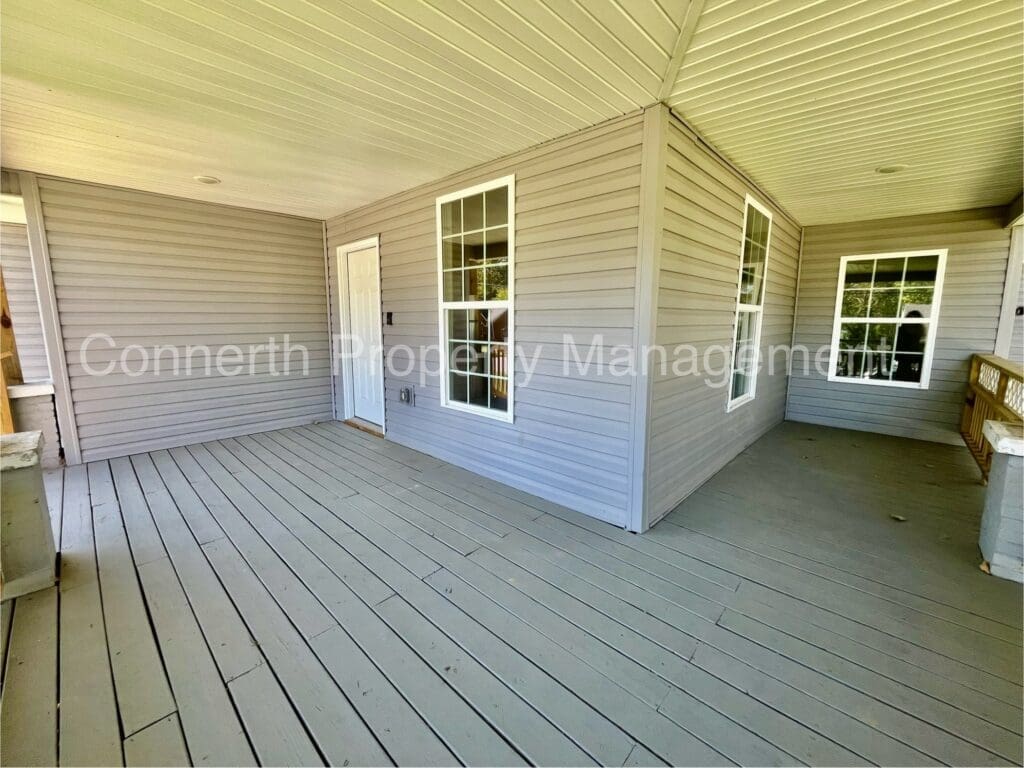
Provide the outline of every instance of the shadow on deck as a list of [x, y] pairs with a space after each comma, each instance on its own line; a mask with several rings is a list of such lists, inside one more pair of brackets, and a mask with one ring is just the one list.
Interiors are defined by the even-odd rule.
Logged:
[[982, 575], [976, 545], [983, 489], [966, 449], [798, 424], [785, 423], [758, 441], [647, 534], [637, 536], [332, 422], [70, 468], [47, 477], [52, 515], [63, 553], [62, 585], [3, 605], [4, 660], [2, 753], [3, 764], [570, 764], [993, 764], [1021, 762], [1021, 586]]

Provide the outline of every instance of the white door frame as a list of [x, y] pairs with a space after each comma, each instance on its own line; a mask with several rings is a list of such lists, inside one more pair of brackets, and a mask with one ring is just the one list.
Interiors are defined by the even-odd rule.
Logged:
[[[346, 420], [355, 417], [352, 389], [353, 369], [350, 353], [351, 349], [347, 334], [347, 327], [350, 321], [350, 298], [348, 280], [348, 255], [353, 252], [370, 248], [374, 250], [378, 283], [378, 296], [381, 297], [380, 282], [381, 277], [379, 235], [340, 246], [336, 249], [336, 270], [338, 290], [338, 328], [342, 342], [343, 359], [341, 368], [342, 402], [335, 405], [340, 412], [334, 415], [339, 420]], [[386, 405], [384, 383], [384, 362], [382, 353], [381, 362], [380, 393], [384, 417], [380, 426], [383, 433], [386, 429]], [[383, 351], [383, 332], [382, 307], [377, 314], [377, 338]]]

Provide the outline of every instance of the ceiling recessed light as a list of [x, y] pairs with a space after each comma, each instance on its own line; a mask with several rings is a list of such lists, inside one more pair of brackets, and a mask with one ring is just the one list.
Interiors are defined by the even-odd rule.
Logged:
[[891, 164], [877, 167], [875, 170], [876, 173], [885, 175], [890, 174], [898, 173], [908, 169], [909, 166], [905, 164]]
[[192, 178], [197, 182], [203, 184], [212, 185], [221, 183], [220, 179], [216, 177], [208, 175], [197, 175]]

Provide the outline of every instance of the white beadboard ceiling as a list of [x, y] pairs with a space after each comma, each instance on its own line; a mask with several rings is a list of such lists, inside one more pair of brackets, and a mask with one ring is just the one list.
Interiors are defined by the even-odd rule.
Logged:
[[[838, 0], [755, 2], [708, 2], [701, 16], [668, 101], [694, 127], [789, 208], [804, 225], [1004, 205], [1022, 190], [1022, 71], [1024, 10], [1020, 0]], [[873, 169], [897, 163], [909, 166], [898, 174], [880, 175]]]
[[[324, 218], [485, 161], [573, 132], [663, 99], [806, 225], [1004, 204], [1021, 189], [1022, 109], [1022, 13], [1020, 0], [705, 0], [618, 0], [4, 0], [0, 10], [2, 97], [1, 133], [3, 166], [219, 202]], [[902, 173], [881, 177], [873, 168], [894, 162], [910, 166]], [[218, 176], [223, 184], [204, 187], [191, 179], [201, 174]]]

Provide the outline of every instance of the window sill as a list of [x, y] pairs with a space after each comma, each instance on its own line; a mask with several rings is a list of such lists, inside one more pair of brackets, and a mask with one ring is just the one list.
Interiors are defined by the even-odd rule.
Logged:
[[846, 377], [831, 375], [826, 379], [830, 382], [877, 386], [903, 389], [928, 390], [928, 382], [909, 382], [897, 381], [875, 380], [857, 377]]
[[495, 411], [467, 404], [455, 402], [441, 402], [442, 408], [449, 409], [478, 416], [495, 421], [509, 423], [513, 423], [513, 416], [511, 411]]
[[755, 394], [748, 394], [734, 400], [731, 400], [727, 403], [726, 412], [729, 413], [739, 408], [748, 403], [752, 402], [755, 398]]

